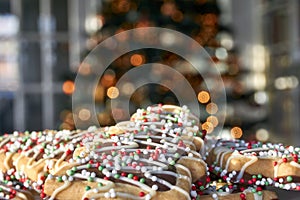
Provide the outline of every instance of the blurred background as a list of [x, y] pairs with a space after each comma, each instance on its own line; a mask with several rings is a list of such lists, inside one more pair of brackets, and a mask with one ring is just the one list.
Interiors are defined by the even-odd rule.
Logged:
[[[300, 145], [299, 130], [299, 109], [300, 45], [300, 2], [296, 0], [283, 1], [275, 0], [116, 0], [0, 0], [0, 134], [9, 133], [15, 130], [74, 129], [74, 117], [83, 123], [91, 118], [91, 111], [83, 107], [74, 108], [77, 112], [72, 115], [72, 94], [75, 90], [74, 81], [79, 65], [86, 55], [98, 44], [106, 38], [122, 31], [138, 27], [156, 26], [168, 28], [179, 31], [193, 38], [207, 50], [222, 76], [225, 86], [227, 97], [226, 119], [223, 131], [224, 135], [234, 134], [238, 137], [263, 141], [274, 141]], [[114, 87], [120, 77], [130, 69], [149, 62], [159, 62], [173, 67], [185, 76], [192, 86], [197, 96], [202, 113], [207, 113], [201, 116], [202, 128], [211, 133], [218, 124], [218, 105], [212, 102], [200, 75], [191, 70], [184, 60], [169, 52], [148, 49], [128, 53], [115, 60], [100, 79], [95, 95], [95, 101], [99, 111], [98, 116], [101, 126], [114, 124], [111, 112], [115, 113], [122, 118], [122, 110], [111, 110], [109, 106], [111, 99], [118, 98], [119, 90], [132, 91], [132, 85], [128, 84], [121, 88]], [[158, 103], [178, 103], [175, 95], [169, 89], [159, 85], [150, 84], [139, 88], [131, 97], [132, 111], [140, 107]], [[93, 72], [89, 65], [82, 65], [79, 74], [88, 76]], [[161, 38], [176, 43], [176, 39]]]

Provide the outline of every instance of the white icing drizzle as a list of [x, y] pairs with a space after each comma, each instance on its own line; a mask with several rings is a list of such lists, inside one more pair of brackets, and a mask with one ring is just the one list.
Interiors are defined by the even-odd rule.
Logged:
[[300, 168], [300, 164], [295, 162], [296, 161], [291, 161], [290, 164], [295, 167]]
[[258, 160], [259, 159], [255, 156], [250, 156], [249, 159], [250, 157], [250, 161], [246, 162], [240, 170], [240, 171], [237, 177], [237, 181], [238, 181], [243, 177], [244, 173], [247, 168]]
[[57, 195], [64, 190], [68, 188], [71, 184], [71, 182], [69, 181], [65, 181], [63, 185], [55, 189], [52, 194], [50, 198], [48, 199], [50, 200], [54, 200]]
[[9, 162], [14, 154], [15, 153], [12, 153], [8, 152], [10, 153], [6, 154], [4, 161], [4, 166], [8, 171], [10, 169]]

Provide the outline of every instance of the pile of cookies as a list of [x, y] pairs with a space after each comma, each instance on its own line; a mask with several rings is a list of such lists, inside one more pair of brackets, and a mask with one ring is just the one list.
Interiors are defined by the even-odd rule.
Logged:
[[15, 132], [9, 135], [5, 135], [0, 138], [0, 199], [30, 199], [69, 200], [136, 199], [155, 199], [159, 200], [170, 199], [243, 199], [277, 199], [276, 194], [265, 189], [270, 186], [288, 190], [300, 190], [299, 177], [300, 172], [299, 155], [300, 149], [279, 144], [252, 142], [246, 142], [242, 140], [216, 140], [212, 138], [205, 137], [206, 133], [199, 128], [199, 121], [186, 106], [181, 107], [170, 105], [154, 105], [144, 109], [139, 109], [134, 113], [129, 121], [120, 122], [113, 126], [100, 128], [92, 127], [86, 130], [62, 131], [47, 130], [38, 132]]

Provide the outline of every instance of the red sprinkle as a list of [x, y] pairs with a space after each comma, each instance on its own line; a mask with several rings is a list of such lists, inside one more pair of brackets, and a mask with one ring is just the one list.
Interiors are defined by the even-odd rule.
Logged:
[[40, 195], [40, 196], [42, 199], [46, 197], [46, 194], [42, 192]]
[[122, 176], [124, 177], [128, 175], [124, 172], [122, 172], [121, 175]]
[[244, 200], [246, 199], [246, 195], [243, 193], [241, 193], [240, 196], [241, 199]]
[[274, 161], [274, 164], [272, 165], [276, 166], [278, 163], [279, 162]]
[[287, 158], [283, 158], [283, 160], [282, 158], [283, 162], [287, 162], [288, 161]]
[[210, 182], [211, 181], [210, 177], [206, 177], [206, 182]]
[[140, 197], [144, 197], [145, 195], [145, 193], [144, 192], [140, 192], [139, 195]]

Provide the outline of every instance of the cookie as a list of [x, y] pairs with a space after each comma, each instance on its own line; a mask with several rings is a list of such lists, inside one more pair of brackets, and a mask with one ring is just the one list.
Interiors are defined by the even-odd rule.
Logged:
[[289, 146], [285, 146], [281, 144], [272, 144], [270, 143], [264, 144], [257, 142], [248, 143], [244, 141], [240, 140], [226, 141], [228, 140], [220, 140], [217, 144], [211, 151], [208, 156], [206, 161], [211, 166], [210, 171], [219, 176], [224, 180], [232, 182], [238, 182], [253, 185], [273, 185], [288, 190], [292, 189], [299, 190], [300, 165], [298, 159], [300, 153], [300, 149]]

